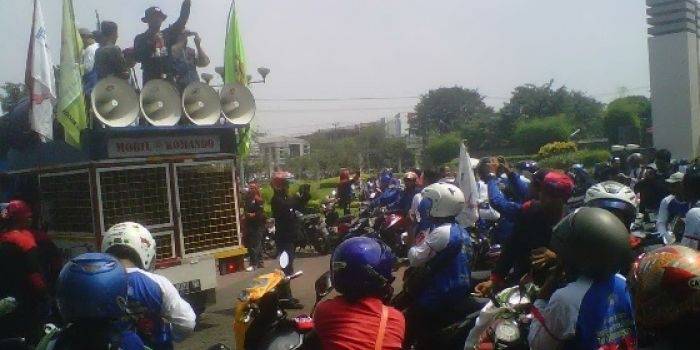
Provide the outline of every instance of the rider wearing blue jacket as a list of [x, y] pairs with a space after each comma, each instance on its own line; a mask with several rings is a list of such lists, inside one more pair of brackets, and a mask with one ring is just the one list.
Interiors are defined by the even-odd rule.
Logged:
[[429, 208], [428, 213], [434, 226], [430, 233], [409, 250], [408, 257], [411, 266], [415, 268], [425, 268], [428, 272], [422, 286], [415, 296], [416, 300], [407, 313], [407, 333], [420, 338], [431, 330], [463, 317], [469, 308], [470, 274], [468, 253], [469, 237], [465, 230], [457, 224], [455, 218], [462, 210], [465, 204], [465, 199], [461, 190], [454, 185], [443, 183], [438, 183], [426, 187], [422, 192], [422, 206]]
[[[551, 240], [551, 248], [557, 255], [558, 263], [543, 286], [533, 308], [533, 319], [528, 338], [530, 347], [535, 350], [546, 349], [637, 349], [636, 332], [631, 298], [624, 277], [615, 273], [625, 267], [631, 262], [632, 253], [628, 241], [628, 229], [614, 214], [604, 209], [596, 208], [582, 208], [566, 216], [555, 228]], [[562, 282], [564, 272], [569, 283], [562, 288], [554, 290]]]
[[172, 283], [165, 277], [149, 272], [155, 262], [155, 241], [148, 230], [140, 224], [131, 222], [123, 222], [115, 225], [109, 229], [103, 237], [102, 246], [103, 252], [110, 254], [119, 259], [126, 268], [128, 279], [128, 299], [132, 313], [137, 317], [136, 329], [143, 342], [153, 350], [168, 350], [174, 348], [173, 342], [181, 339], [193, 331], [195, 325], [196, 317], [192, 307], [181, 297]]

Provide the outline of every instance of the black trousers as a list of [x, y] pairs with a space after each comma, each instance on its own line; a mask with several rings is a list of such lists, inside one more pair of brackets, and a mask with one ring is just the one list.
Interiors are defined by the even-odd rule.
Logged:
[[251, 266], [262, 267], [263, 260], [262, 255], [262, 241], [264, 229], [263, 225], [249, 225], [248, 230], [246, 237], [246, 248], [247, 246]]

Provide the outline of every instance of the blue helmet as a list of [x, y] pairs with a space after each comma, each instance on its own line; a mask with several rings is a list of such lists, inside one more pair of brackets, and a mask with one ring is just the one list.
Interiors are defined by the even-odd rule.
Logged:
[[391, 185], [394, 181], [394, 179], [392, 171], [388, 169], [382, 171], [379, 177], [379, 182], [380, 188], [384, 189], [385, 188]]
[[392, 274], [395, 257], [389, 247], [375, 239], [367, 237], [355, 237], [342, 242], [334, 251], [331, 260], [331, 275], [333, 285], [338, 292], [351, 299], [357, 299], [371, 295], [379, 297], [386, 297], [394, 278]]
[[69, 322], [88, 319], [96, 320], [103, 319], [110, 319], [115, 320], [121, 318], [125, 313], [127, 294], [127, 274], [123, 266], [113, 256], [102, 253], [86, 253], [70, 260], [63, 268], [58, 278], [56, 295], [58, 307], [64, 321]]

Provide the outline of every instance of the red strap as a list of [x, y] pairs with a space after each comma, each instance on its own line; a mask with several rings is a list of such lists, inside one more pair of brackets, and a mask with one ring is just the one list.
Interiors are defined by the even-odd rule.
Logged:
[[545, 320], [539, 309], [533, 306], [531, 310], [532, 313], [534, 318], [537, 319], [549, 336], [555, 340], [561, 342], [562, 340], [557, 337], [550, 331], [546, 325]]
[[388, 319], [388, 308], [386, 305], [382, 304], [382, 312], [380, 322], [379, 329], [375, 343], [375, 350], [382, 350], [385, 332]]

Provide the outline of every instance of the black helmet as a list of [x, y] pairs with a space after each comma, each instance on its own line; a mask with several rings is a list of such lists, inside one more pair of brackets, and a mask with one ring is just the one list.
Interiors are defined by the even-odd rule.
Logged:
[[608, 276], [618, 271], [631, 262], [632, 254], [629, 242], [629, 235], [628, 230], [620, 220], [613, 214], [606, 210], [598, 208], [585, 208], [579, 209], [568, 215], [554, 228], [550, 244], [552, 249], [566, 266], [572, 268], [576, 272], [589, 277], [595, 278]]
[[687, 168], [686, 172], [683, 179], [683, 186], [685, 193], [689, 196], [691, 200], [695, 200], [700, 199], [700, 165], [694, 164]]

